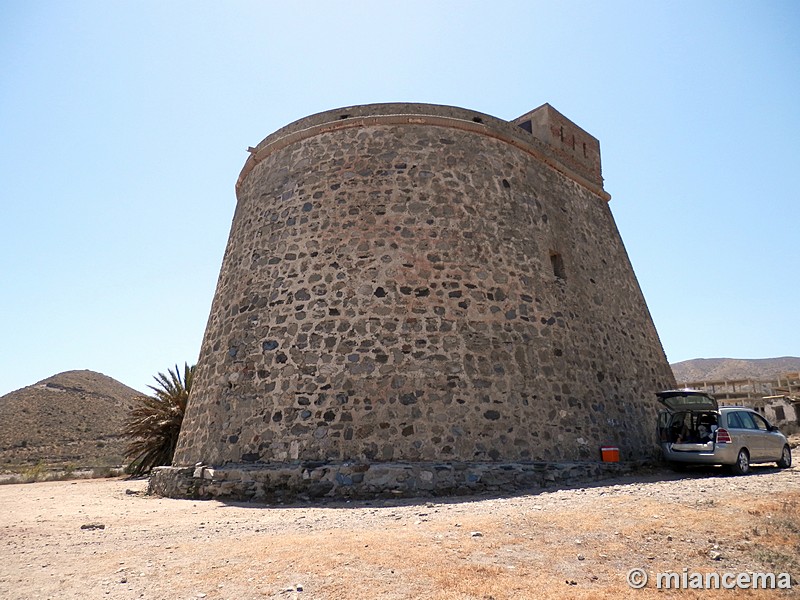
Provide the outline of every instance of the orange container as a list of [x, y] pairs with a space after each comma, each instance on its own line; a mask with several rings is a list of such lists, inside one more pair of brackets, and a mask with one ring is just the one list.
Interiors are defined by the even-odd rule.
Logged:
[[619, 462], [619, 448], [612, 446], [601, 446], [601, 456], [603, 462]]

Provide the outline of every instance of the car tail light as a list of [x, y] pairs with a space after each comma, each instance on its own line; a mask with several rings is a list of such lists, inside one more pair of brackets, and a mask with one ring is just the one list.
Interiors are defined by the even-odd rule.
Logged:
[[732, 441], [731, 437], [728, 431], [723, 428], [719, 428], [716, 433], [716, 443], [731, 443]]

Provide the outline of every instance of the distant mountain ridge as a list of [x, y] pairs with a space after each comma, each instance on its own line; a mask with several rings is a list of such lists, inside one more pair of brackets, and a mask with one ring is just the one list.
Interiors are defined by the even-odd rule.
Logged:
[[777, 358], [751, 359], [717, 358], [700, 358], [679, 362], [671, 365], [677, 383], [710, 381], [726, 381], [746, 379], [763, 380], [775, 379], [787, 373], [800, 371], [800, 357], [781, 357]]
[[75, 467], [121, 466], [124, 462], [123, 451], [126, 443], [120, 432], [139, 392], [106, 375], [88, 370], [76, 370], [58, 374], [0, 397], [0, 469], [13, 469], [43, 463], [49, 465], [71, 465]]

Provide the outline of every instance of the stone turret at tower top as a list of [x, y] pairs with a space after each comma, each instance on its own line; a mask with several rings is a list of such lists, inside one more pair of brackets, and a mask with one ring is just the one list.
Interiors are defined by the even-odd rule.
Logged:
[[599, 140], [567, 118], [546, 102], [539, 107], [519, 117], [512, 122], [527, 131], [550, 147], [560, 161], [574, 171], [578, 175], [585, 178], [595, 184], [602, 187], [603, 181], [601, 171], [600, 148]]

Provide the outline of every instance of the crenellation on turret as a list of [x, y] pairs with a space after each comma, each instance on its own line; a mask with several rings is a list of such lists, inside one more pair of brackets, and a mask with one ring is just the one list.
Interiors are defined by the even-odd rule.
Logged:
[[512, 122], [546, 144], [553, 152], [556, 158], [573, 170], [579, 175], [600, 186], [604, 185], [601, 172], [600, 145], [598, 140], [559, 112], [549, 104], [545, 103], [539, 107], [519, 117]]

